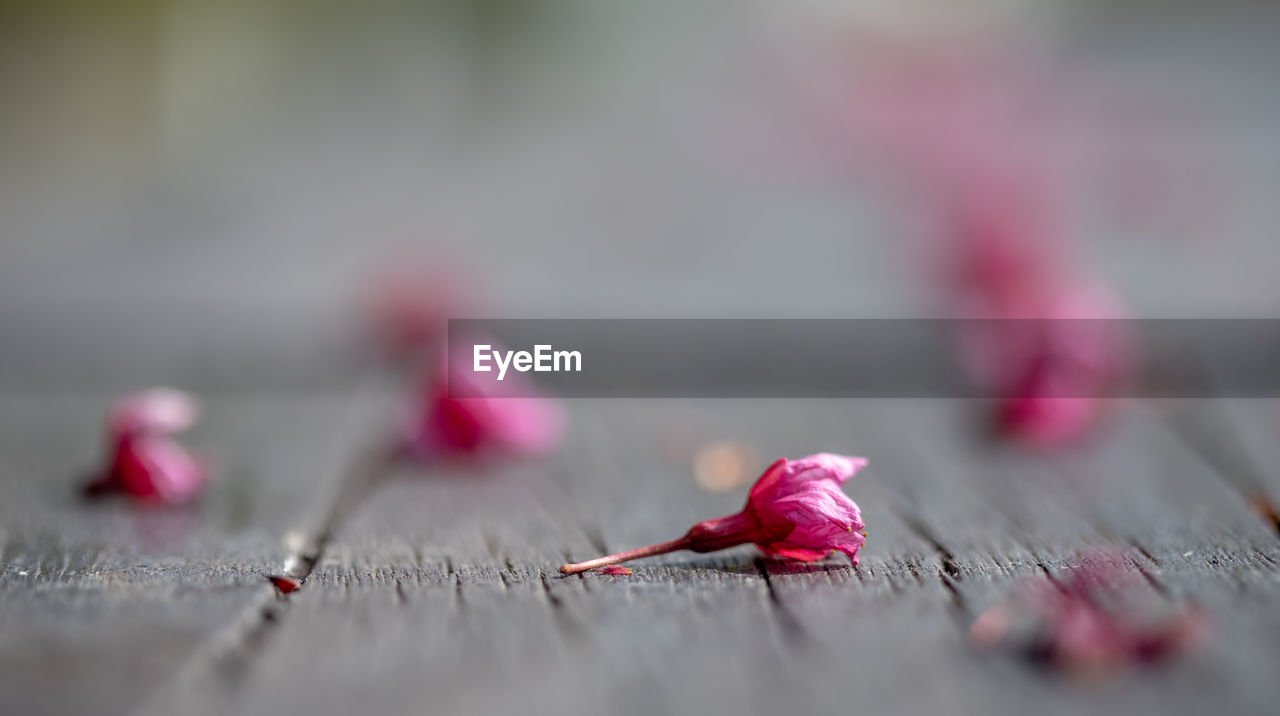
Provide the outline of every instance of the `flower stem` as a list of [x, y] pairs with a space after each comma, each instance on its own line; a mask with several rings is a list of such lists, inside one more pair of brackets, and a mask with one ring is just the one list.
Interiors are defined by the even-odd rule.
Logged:
[[687, 535], [673, 541], [647, 546], [606, 556], [583, 562], [561, 565], [560, 572], [567, 575], [575, 574], [599, 567], [628, 561], [641, 558], [659, 555], [690, 548], [691, 539]]
[[566, 575], [578, 573], [599, 567], [686, 549], [701, 553], [720, 550], [754, 541], [760, 532], [760, 525], [747, 509], [736, 514], [697, 523], [682, 537], [675, 540], [623, 552], [580, 563], [562, 565], [559, 570]]

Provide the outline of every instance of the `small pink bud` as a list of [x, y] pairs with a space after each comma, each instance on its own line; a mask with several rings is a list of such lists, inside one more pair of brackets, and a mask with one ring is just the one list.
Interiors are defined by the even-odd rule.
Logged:
[[768, 468], [751, 489], [744, 509], [737, 514], [697, 523], [680, 539], [560, 567], [562, 573], [571, 574], [631, 560], [685, 549], [697, 552], [710, 552], [752, 542], [768, 555], [808, 562], [824, 558], [833, 551], [843, 551], [856, 564], [859, 550], [865, 541], [864, 529], [859, 508], [841, 489], [841, 485], [868, 464], [864, 458], [821, 453], [796, 460], [779, 459]]
[[192, 396], [172, 389], [157, 388], [125, 396], [117, 400], [108, 411], [107, 430], [111, 453], [110, 462], [98, 478], [84, 488], [87, 494], [123, 493], [143, 502], [158, 504], [179, 504], [191, 501], [200, 494], [209, 477], [206, 467], [173, 439], [171, 435], [185, 430], [195, 423], [200, 408]]

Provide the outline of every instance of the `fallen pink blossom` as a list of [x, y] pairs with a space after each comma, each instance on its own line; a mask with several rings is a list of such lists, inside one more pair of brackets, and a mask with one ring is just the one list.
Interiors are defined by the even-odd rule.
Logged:
[[1124, 313], [1117, 300], [1098, 289], [1073, 284], [1059, 288], [1042, 287], [1037, 293], [1010, 299], [1008, 303], [980, 302], [961, 323], [961, 347], [966, 369], [980, 389], [995, 396], [994, 423], [999, 433], [1034, 447], [1051, 448], [1066, 445], [1086, 435], [1108, 415], [1133, 365], [1131, 343], [1123, 322]]
[[142, 502], [156, 504], [179, 504], [189, 502], [199, 495], [210, 478], [207, 467], [172, 439], [171, 435], [184, 431], [196, 422], [199, 412], [198, 402], [186, 393], [166, 388], [156, 388], [122, 397], [113, 404], [108, 412], [107, 427], [110, 456], [108, 466], [84, 490], [94, 496], [113, 493], [124, 494]]
[[1144, 581], [1131, 570], [1122, 567], [1122, 557], [1103, 553], [1087, 556], [1065, 574], [1051, 579], [1038, 579], [1007, 602], [992, 607], [977, 618], [968, 631], [974, 645], [989, 648], [1007, 644], [1056, 669], [1074, 673], [1108, 671], [1133, 663], [1145, 664], [1158, 663], [1180, 655], [1202, 642], [1208, 631], [1207, 613], [1198, 606], [1180, 607], [1139, 598], [1147, 592]]
[[519, 374], [510, 374], [500, 381], [490, 375], [482, 376], [461, 367], [470, 365], [465, 350], [456, 349], [454, 359], [459, 369], [455, 371], [451, 388], [448, 360], [442, 361], [431, 370], [424, 381], [413, 413], [405, 426], [402, 442], [405, 454], [423, 460], [463, 456], [496, 455], [537, 456], [549, 453], [558, 446], [563, 436], [565, 419], [563, 409], [557, 401], [539, 393]]
[[841, 490], [842, 484], [868, 464], [864, 458], [822, 453], [795, 460], [779, 459], [768, 468], [751, 489], [744, 509], [737, 514], [697, 523], [682, 537], [676, 540], [560, 567], [561, 573], [572, 574], [604, 566], [685, 549], [702, 553], [752, 543], [768, 555], [808, 562], [824, 558], [833, 551], [845, 552], [856, 565], [859, 551], [865, 540], [864, 527], [858, 505]]
[[378, 278], [369, 302], [369, 311], [373, 327], [379, 342], [391, 356], [405, 358], [417, 358], [437, 352], [445, 341], [449, 317], [464, 313], [470, 303], [465, 288], [468, 282], [453, 264], [446, 262], [427, 264], [417, 261], [409, 261], [383, 272]]

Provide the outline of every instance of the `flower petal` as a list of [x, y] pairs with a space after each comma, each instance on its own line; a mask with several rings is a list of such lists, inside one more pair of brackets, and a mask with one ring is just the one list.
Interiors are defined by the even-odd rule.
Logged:
[[752, 501], [765, 498], [775, 490], [782, 479], [788, 462], [787, 458], [779, 458], [767, 468], [750, 490], [748, 498]]
[[169, 388], [154, 388], [124, 396], [113, 403], [108, 413], [108, 431], [116, 439], [142, 433], [161, 434], [174, 434], [184, 431], [192, 426], [199, 417], [199, 405], [195, 398], [184, 392]]

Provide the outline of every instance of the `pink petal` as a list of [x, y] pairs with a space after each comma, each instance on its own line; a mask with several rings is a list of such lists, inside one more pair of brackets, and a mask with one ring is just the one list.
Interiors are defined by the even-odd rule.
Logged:
[[[988, 647], [1006, 639], [1026, 642], [1019, 645], [1036, 657], [1047, 657], [1052, 666], [1071, 671], [1097, 671], [1133, 663], [1153, 662], [1172, 656], [1197, 644], [1207, 631], [1207, 621], [1201, 608], [1144, 602], [1156, 599], [1120, 554], [1100, 552], [1082, 557], [1077, 565], [1054, 581], [1037, 579], [1007, 603], [987, 612], [996, 614], [995, 623], [985, 615], [972, 625], [970, 633], [975, 642]], [[1014, 631], [1009, 625], [1020, 623], [1026, 628]]]
[[[408, 430], [407, 442], [413, 454], [421, 458], [429, 458], [452, 454], [476, 455], [487, 452], [532, 456], [543, 455], [553, 450], [562, 440], [565, 422], [564, 411], [557, 401], [541, 395], [522, 375], [509, 373], [499, 382], [493, 374], [479, 375], [469, 370], [455, 370], [451, 389], [448, 363], [442, 363], [426, 383], [416, 417]], [[464, 351], [455, 351], [455, 366], [469, 366]]]
[[115, 457], [114, 472], [117, 476], [122, 490], [133, 497], [146, 501], [176, 504], [188, 502], [200, 494], [206, 481], [206, 474], [203, 466], [180, 446], [167, 437], [145, 436], [121, 442]]
[[866, 466], [869, 462], [864, 458], [839, 455], [827, 453], [819, 453], [791, 462], [790, 466], [795, 479], [814, 480], [831, 480], [838, 484], [842, 484]]
[[122, 397], [113, 403], [108, 413], [108, 431], [116, 439], [140, 433], [171, 434], [182, 432], [191, 427], [199, 417], [199, 406], [195, 398], [184, 392], [168, 388], [155, 388]]
[[1127, 375], [1132, 361], [1130, 343], [1119, 320], [1124, 315], [1117, 301], [1096, 288], [1082, 285], [1038, 287], [1031, 293], [1003, 296], [988, 304], [988, 318], [1011, 319], [962, 322], [961, 351], [966, 368], [977, 385], [1000, 396], [996, 403], [996, 425], [1003, 433], [1039, 447], [1053, 447], [1073, 441], [1090, 431], [1108, 412], [1114, 401], [1112, 397]]
[[840, 485], [868, 463], [865, 459], [822, 453], [793, 461], [781, 461], [768, 469], [752, 492], [745, 510], [759, 527], [754, 542], [768, 554], [806, 561], [821, 559], [834, 550], [843, 551], [856, 561], [857, 553], [865, 541], [860, 509], [842, 490]]
[[455, 265], [445, 260], [426, 262], [419, 259], [403, 260], [378, 276], [369, 304], [373, 325], [381, 341], [390, 352], [397, 355], [419, 354], [436, 349], [446, 338], [448, 318], [465, 314], [470, 303], [466, 287], [469, 281]]
[[797, 524], [798, 528], [803, 529], [808, 525], [837, 528], [846, 531], [863, 529], [858, 506], [841, 491], [839, 487], [824, 483], [817, 483], [793, 493], [776, 499], [767, 504], [767, 509], [788, 519]]
[[830, 554], [831, 549], [816, 550], [812, 549], [786, 546], [778, 543], [769, 543], [759, 546], [768, 556], [792, 559], [803, 562], [811, 562], [826, 558]]
[[301, 586], [299, 581], [289, 577], [277, 575], [267, 575], [266, 578], [277, 590], [281, 594], [287, 595], [295, 591]]
[[779, 482], [783, 479], [788, 462], [787, 458], [779, 458], [767, 468], [751, 489], [749, 493], [749, 500], [762, 499], [776, 489]]
[[819, 453], [795, 460], [780, 459], [767, 468], [750, 491], [750, 499], [757, 501], [768, 499], [769, 495], [776, 491], [786, 491], [790, 485], [811, 481], [829, 480], [837, 484], [842, 484], [868, 464], [866, 458], [845, 456], [828, 453]]

